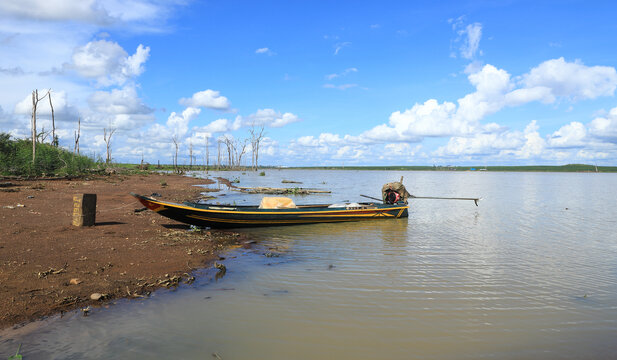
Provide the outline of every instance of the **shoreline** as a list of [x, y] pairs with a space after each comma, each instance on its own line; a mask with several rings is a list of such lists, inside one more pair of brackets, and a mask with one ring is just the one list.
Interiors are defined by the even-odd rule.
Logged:
[[[124, 175], [100, 175], [68, 180], [4, 180], [0, 191], [0, 307], [4, 310], [0, 315], [0, 329], [15, 328], [39, 319], [73, 310], [105, 305], [113, 299], [146, 297], [154, 290], [190, 282], [194, 279], [192, 272], [209, 266], [218, 259], [220, 253], [238, 247], [250, 247], [250, 242], [246, 235], [230, 231], [208, 230], [194, 231], [184, 224], [163, 217], [151, 211], [141, 211], [142, 207], [128, 192], [150, 195], [157, 192], [164, 201], [180, 202], [199, 198], [206, 188], [195, 186], [216, 183], [212, 180], [167, 174], [152, 173]], [[73, 194], [97, 193], [97, 210], [95, 227], [76, 227], [72, 225]]]

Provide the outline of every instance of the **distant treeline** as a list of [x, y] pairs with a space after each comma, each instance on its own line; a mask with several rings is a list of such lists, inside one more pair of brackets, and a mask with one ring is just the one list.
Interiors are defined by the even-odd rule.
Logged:
[[[505, 172], [509, 171], [514, 172], [617, 172], [617, 166], [599, 166], [584, 164], [570, 164], [558, 166], [541, 165], [525, 166], [484, 166], [480, 167], [470, 166], [325, 166], [305, 167], [259, 166], [260, 170], [269, 169], [273, 170], [288, 169], [319, 170], [364, 170], [397, 171], [498, 171]], [[174, 165], [166, 164], [159, 164], [155, 165], [149, 164], [115, 164], [117, 167], [129, 169], [161, 170], [174, 171]], [[178, 167], [184, 172], [189, 171], [201, 171], [205, 170], [205, 166], [201, 165], [182, 165]], [[250, 167], [230, 168], [226, 166], [209, 166], [208, 170], [236, 170], [251, 171]]]
[[339, 166], [317, 167], [288, 167], [295, 169], [341, 170], [361, 170], [412, 171], [500, 171], [505, 172], [509, 171], [514, 172], [617, 172], [617, 166], [599, 166], [584, 164], [569, 164], [558, 166], [543, 165], [521, 166], [431, 166]]

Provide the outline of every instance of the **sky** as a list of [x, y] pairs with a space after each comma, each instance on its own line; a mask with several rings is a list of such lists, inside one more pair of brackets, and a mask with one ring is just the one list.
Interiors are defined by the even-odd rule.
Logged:
[[[259, 149], [259, 165], [285, 166], [420, 165], [559, 165], [576, 163], [617, 165], [617, 21], [617, 3], [610, 1], [342, 1], [40, 0], [1, 0], [0, 5], [0, 130], [17, 138], [29, 138], [33, 90], [38, 89], [40, 97], [50, 90], [60, 145], [72, 151], [80, 119], [80, 153], [105, 159], [104, 129], [115, 130], [110, 141], [114, 162], [172, 163], [177, 139], [179, 164], [190, 164], [189, 154], [192, 147], [193, 163], [216, 162], [218, 142], [225, 138], [246, 149], [242, 164], [251, 165], [250, 130], [264, 130]], [[51, 109], [46, 98], [37, 108], [37, 129], [51, 130]]]

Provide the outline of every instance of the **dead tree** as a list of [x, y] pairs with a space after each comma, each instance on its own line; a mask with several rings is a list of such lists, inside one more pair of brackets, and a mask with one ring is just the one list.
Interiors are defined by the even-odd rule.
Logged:
[[244, 139], [241, 144], [241, 146], [239, 143], [238, 148], [239, 150], [236, 151], [237, 158], [237, 162], [236, 163], [237, 167], [241, 167], [242, 161], [241, 163], [243, 155], [245, 154], [247, 150], [247, 146], [249, 141], [249, 139]]
[[74, 148], [74, 154], [76, 153], [79, 157], [79, 148], [80, 130], [80, 119], [78, 116], [78, 129], [75, 133], [74, 135], [75, 139]]
[[175, 136], [172, 136], [172, 142], [174, 143], [175, 147], [175, 154], [173, 163], [174, 167], [174, 171], [178, 172], [177, 165], [178, 167], [177, 161], [179, 145], [178, 144], [178, 139], [177, 135], [173, 135]]
[[217, 156], [217, 170], [220, 170], [221, 164], [221, 144], [222, 142], [220, 138], [218, 139], [217, 140], [218, 145]]
[[112, 159], [111, 154], [111, 138], [116, 129], [111, 127], [108, 129], [104, 128], [104, 140], [106, 144], [106, 164], [110, 164]]
[[207, 173], [209, 166], [209, 138], [206, 134], [205, 138], [206, 142], [205, 154], [205, 170]]
[[192, 169], [193, 161], [193, 148], [192, 141], [189, 141], [189, 148], [190, 164], [189, 169]]
[[223, 140], [223, 141], [226, 146], [227, 153], [228, 157], [228, 166], [230, 170], [234, 167], [235, 151], [236, 149], [234, 140], [226, 135]]
[[58, 145], [58, 138], [56, 137], [55, 130], [55, 123], [54, 108], [52, 103], [51, 90], [51, 88], [48, 92], [48, 97], [51, 110], [52, 126], [52, 143], [56, 148]]
[[37, 140], [36, 121], [36, 113], [39, 101], [43, 100], [49, 94], [49, 90], [44, 96], [39, 98], [38, 93], [38, 89], [34, 89], [32, 93], [32, 103], [31, 124], [32, 146], [32, 164], [35, 165], [36, 153], [36, 144]]
[[254, 124], [249, 131], [251, 135], [252, 158], [252, 165], [254, 170], [256, 171], [258, 167], [258, 162], [259, 146], [264, 136], [264, 127], [262, 126], [257, 130]]

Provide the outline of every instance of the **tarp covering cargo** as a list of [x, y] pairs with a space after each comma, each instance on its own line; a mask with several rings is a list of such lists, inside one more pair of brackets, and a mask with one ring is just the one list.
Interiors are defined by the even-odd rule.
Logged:
[[[400, 182], [391, 182], [383, 185], [382, 190], [382, 198], [385, 203], [391, 203], [401, 201], [407, 204], [407, 201], [411, 194], [407, 192], [405, 186]], [[391, 192], [397, 193], [401, 198], [396, 201], [392, 201], [388, 194]]]
[[263, 209], [283, 209], [296, 208], [296, 206], [291, 198], [285, 197], [263, 197], [258, 208]]

